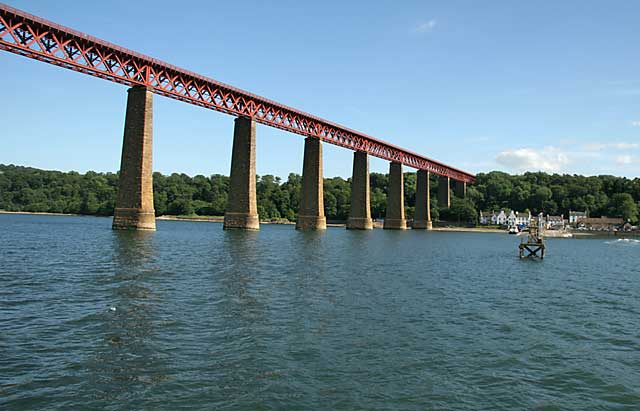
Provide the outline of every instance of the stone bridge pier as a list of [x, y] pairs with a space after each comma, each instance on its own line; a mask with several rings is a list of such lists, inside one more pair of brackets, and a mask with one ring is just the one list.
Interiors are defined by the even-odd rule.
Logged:
[[326, 218], [324, 212], [323, 187], [322, 142], [317, 138], [313, 137], [307, 137], [305, 141], [303, 165], [302, 188], [300, 208], [298, 214], [296, 225], [296, 229], [305, 230], [322, 230], [326, 229]]
[[438, 176], [438, 206], [441, 208], [450, 208], [451, 204], [450, 189], [450, 178], [446, 176]]
[[461, 198], [465, 198], [466, 196], [467, 187], [466, 182], [462, 181], [455, 180], [454, 183], [454, 192], [456, 196], [457, 197]]
[[234, 132], [228, 201], [224, 217], [223, 229], [230, 229], [259, 230], [259, 220], [257, 210], [256, 185], [256, 124], [253, 119], [246, 117], [239, 117], [235, 119]]
[[153, 95], [149, 89], [143, 86], [134, 86], [128, 90], [128, 94], [121, 161], [117, 194], [112, 229], [156, 230], [153, 194], [152, 167], [152, 145]]
[[430, 173], [425, 170], [417, 170], [416, 187], [416, 195], [414, 219], [412, 227], [414, 229], [425, 229], [432, 230], [432, 224], [430, 206]]
[[[153, 193], [152, 144], [153, 95], [150, 89], [144, 86], [134, 86], [129, 89], [128, 93], [123, 142], [117, 197], [112, 225], [112, 229], [156, 230]], [[239, 117], [235, 119], [228, 199], [224, 217], [223, 229], [259, 230], [256, 190], [256, 121], [248, 117]], [[301, 202], [296, 224], [298, 230], [326, 230], [323, 194], [323, 152], [321, 140], [315, 137], [306, 137], [304, 148]], [[347, 229], [369, 230], [373, 228], [370, 201], [369, 157], [366, 152], [354, 151], [350, 212], [347, 223]], [[383, 229], [406, 230], [404, 202], [404, 177], [401, 163], [392, 160], [389, 167], [387, 208]], [[417, 174], [415, 214], [412, 229], [432, 229], [430, 206], [430, 172], [418, 169]], [[438, 206], [448, 208], [451, 204], [451, 181], [449, 177], [438, 176]], [[466, 182], [455, 180], [453, 186], [453, 193], [463, 199], [466, 195]]]
[[366, 152], [354, 151], [353, 166], [351, 186], [350, 211], [346, 227], [348, 229], [365, 230], [369, 230], [373, 229], [373, 222], [371, 217], [370, 200], [369, 158]]
[[404, 182], [402, 168], [402, 164], [397, 162], [391, 162], [389, 172], [389, 180], [387, 204], [387, 208], [383, 228], [386, 229], [406, 230], [406, 223], [404, 205]]

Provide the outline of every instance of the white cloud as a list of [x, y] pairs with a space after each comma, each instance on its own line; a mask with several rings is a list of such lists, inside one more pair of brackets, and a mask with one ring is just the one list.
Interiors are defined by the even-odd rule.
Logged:
[[426, 33], [430, 32], [435, 28], [436, 24], [436, 21], [437, 20], [434, 19], [424, 22], [417, 26], [414, 30], [417, 33]]
[[625, 150], [626, 149], [634, 149], [640, 147], [640, 144], [636, 143], [615, 143], [611, 145], [611, 146], [617, 149]]
[[640, 127], [640, 121], [633, 121], [632, 120], [631, 125], [634, 127]]
[[564, 168], [569, 162], [569, 157], [561, 150], [552, 146], [541, 149], [525, 148], [514, 149], [502, 151], [496, 158], [496, 162], [510, 169], [520, 171], [536, 171], [557, 172]]
[[607, 146], [607, 144], [595, 143], [589, 143], [584, 146], [584, 149], [587, 151], [600, 151], [606, 148]]
[[627, 150], [631, 149], [635, 149], [640, 147], [640, 143], [617, 142], [619, 143], [592, 143], [584, 145], [584, 149], [587, 151], [599, 151], [607, 149]]
[[616, 156], [616, 164], [622, 166], [631, 164], [635, 162], [635, 160], [636, 160], [634, 156], [626, 155]]

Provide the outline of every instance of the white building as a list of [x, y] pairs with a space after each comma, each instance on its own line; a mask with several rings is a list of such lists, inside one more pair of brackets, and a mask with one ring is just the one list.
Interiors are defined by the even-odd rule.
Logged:
[[530, 222], [531, 216], [530, 212], [517, 212], [507, 209], [502, 209], [499, 213], [493, 212], [480, 212], [480, 224], [488, 224], [508, 226], [528, 226]]
[[574, 225], [574, 226], [578, 223], [578, 219], [586, 218], [588, 217], [587, 212], [587, 211], [582, 212], [578, 211], [574, 211], [570, 210], [569, 213], [569, 224]]
[[487, 212], [480, 211], [480, 215], [479, 222], [482, 225], [495, 225], [496, 223], [496, 219], [497, 217], [495, 212], [493, 211], [490, 212], [486, 211]]
[[529, 226], [531, 218], [531, 214], [528, 210], [527, 212], [516, 212], [516, 225], [521, 226]]
[[507, 225], [507, 221], [508, 215], [509, 214], [505, 213], [505, 210], [501, 210], [500, 213], [497, 214], [496, 219], [496, 224], [499, 225]]
[[560, 229], [564, 228], [564, 220], [563, 215], [557, 216], [546, 215], [546, 227], [549, 229]]

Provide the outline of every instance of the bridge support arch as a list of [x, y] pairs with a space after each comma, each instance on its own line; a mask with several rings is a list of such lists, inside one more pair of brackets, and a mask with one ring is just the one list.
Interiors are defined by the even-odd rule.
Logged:
[[425, 229], [432, 230], [432, 224], [430, 206], [430, 173], [425, 170], [417, 170], [416, 187], [416, 195], [414, 219], [412, 227], [414, 229]]
[[239, 117], [235, 119], [230, 179], [229, 196], [224, 218], [223, 229], [232, 229], [259, 230], [259, 220], [257, 210], [256, 185], [256, 124], [253, 119], [246, 117]]
[[156, 230], [153, 195], [152, 166], [152, 145], [153, 95], [149, 89], [143, 86], [134, 86], [128, 90], [128, 94], [121, 161], [117, 196], [112, 229]]
[[388, 189], [387, 208], [383, 228], [386, 229], [396, 229], [403, 230], [407, 229], [406, 224], [404, 205], [404, 182], [402, 168], [402, 163], [392, 162], [390, 163], [389, 178], [389, 185]]
[[323, 187], [322, 142], [317, 138], [308, 136], [305, 140], [304, 153], [303, 168], [301, 202], [296, 224], [296, 229], [305, 230], [326, 230], [326, 218], [324, 212]]
[[373, 222], [371, 216], [370, 199], [369, 159], [366, 152], [358, 151], [354, 151], [353, 166], [351, 186], [350, 211], [346, 227], [347, 229], [364, 230], [369, 230], [373, 229]]

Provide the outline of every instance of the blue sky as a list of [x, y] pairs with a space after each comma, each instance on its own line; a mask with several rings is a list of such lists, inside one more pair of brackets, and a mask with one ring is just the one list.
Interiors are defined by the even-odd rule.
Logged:
[[[640, 176], [640, 2], [619, 0], [518, 2], [508, 1], [335, 1], [309, 2], [293, 1], [191, 2], [131, 1], [80, 2], [69, 0], [5, 0], [12, 6], [339, 123], [471, 172], [536, 170], [586, 174]], [[0, 162], [61, 170], [117, 171], [119, 165], [126, 97], [126, 87], [0, 51], [0, 73], [3, 83], [0, 137]], [[197, 174], [229, 173], [233, 117], [157, 96], [154, 102], [154, 169], [163, 173], [178, 172]], [[302, 169], [303, 137], [258, 125], [257, 173], [284, 176]], [[324, 144], [325, 177], [351, 175], [351, 151]], [[371, 171], [387, 172], [387, 161], [371, 158]]]

